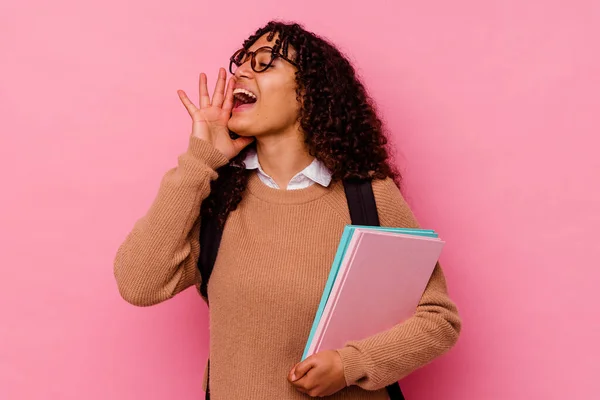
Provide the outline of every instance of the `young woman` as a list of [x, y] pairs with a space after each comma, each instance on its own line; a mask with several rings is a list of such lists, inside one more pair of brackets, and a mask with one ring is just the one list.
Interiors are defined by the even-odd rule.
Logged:
[[443, 273], [438, 263], [414, 316], [389, 330], [331, 351], [324, 351], [299, 363], [344, 226], [351, 223], [342, 180], [348, 178], [371, 179], [380, 220], [382, 226], [419, 227], [398, 187], [399, 175], [390, 163], [382, 125], [365, 90], [348, 60], [330, 43], [297, 25], [271, 22], [251, 36], [231, 58], [230, 71], [233, 75], [226, 86], [226, 70], [220, 69], [214, 93], [210, 98], [205, 74], [200, 75], [200, 97], [198, 107], [181, 90], [177, 93], [193, 120], [188, 149], [179, 158], [177, 166], [164, 175], [156, 199], [145, 216], [139, 219], [117, 253], [114, 272], [122, 298], [137, 306], [148, 306], [167, 300], [188, 287], [203, 285], [197, 268], [201, 212], [216, 217], [224, 232], [208, 288], [210, 308], [210, 390], [213, 400], [248, 399], [294, 399], [329, 396], [333, 399], [387, 399], [386, 387], [443, 354], [456, 343], [462, 322], [448, 294]]

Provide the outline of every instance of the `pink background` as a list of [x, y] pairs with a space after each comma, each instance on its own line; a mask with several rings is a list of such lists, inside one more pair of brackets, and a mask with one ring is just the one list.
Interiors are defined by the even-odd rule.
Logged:
[[600, 276], [597, 235], [600, 218], [599, 104], [600, 82], [600, 4], [597, 0], [561, 1], [469, 0], [423, 2], [361, 1], [262, 1], [174, 2], [150, 1], [33, 1], [0, 4], [0, 158], [1, 184], [0, 399], [199, 399], [208, 338], [205, 307], [193, 290], [158, 306], [141, 310], [121, 301], [111, 272], [116, 248], [153, 199], [162, 176], [185, 148], [191, 125], [175, 91], [182, 88], [195, 96], [199, 71], [207, 72], [213, 83], [217, 70], [247, 35], [271, 17], [296, 19], [337, 42], [354, 60], [391, 129], [406, 178], [406, 195], [423, 225], [437, 229], [448, 242], [442, 258], [451, 291], [464, 317], [464, 330], [458, 345], [448, 354], [403, 381], [408, 399], [597, 399], [600, 317], [596, 303]]

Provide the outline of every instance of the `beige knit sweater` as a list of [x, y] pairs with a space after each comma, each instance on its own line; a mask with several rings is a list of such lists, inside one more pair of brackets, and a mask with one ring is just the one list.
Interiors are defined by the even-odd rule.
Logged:
[[[214, 400], [302, 399], [309, 397], [296, 391], [287, 380], [288, 371], [300, 360], [343, 229], [351, 221], [342, 184], [335, 181], [327, 188], [317, 184], [298, 190], [277, 190], [264, 185], [254, 173], [250, 179], [243, 200], [228, 218], [208, 290], [210, 301], [210, 379], [211, 395]], [[179, 157], [178, 166], [166, 172], [156, 198], [146, 215], [139, 219], [116, 254], [114, 272], [121, 295], [130, 303], [140, 306], [148, 306], [167, 300], [188, 287], [200, 284], [196, 264], [199, 253], [199, 211], [202, 200], [210, 194], [210, 180], [217, 178], [215, 170], [229, 161], [205, 141], [191, 137], [187, 151]], [[391, 329], [363, 340], [349, 343], [338, 351], [342, 359], [348, 387], [330, 398], [335, 399], [387, 399], [384, 387], [398, 380], [450, 349], [457, 340], [461, 324], [457, 309], [448, 296], [444, 276], [438, 264], [415, 315]], [[392, 179], [375, 181], [373, 187], [382, 226], [418, 227], [415, 219]]]

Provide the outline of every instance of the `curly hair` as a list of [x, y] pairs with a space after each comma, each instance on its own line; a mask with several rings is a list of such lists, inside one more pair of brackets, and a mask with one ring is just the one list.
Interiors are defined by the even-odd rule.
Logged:
[[[277, 36], [272, 51], [287, 56], [291, 45], [296, 52], [294, 60], [298, 66], [295, 78], [297, 98], [301, 105], [298, 118], [309, 154], [321, 161], [331, 171], [333, 180], [358, 179], [383, 179], [390, 176], [400, 187], [401, 176], [390, 162], [387, 146], [388, 140], [384, 132], [382, 122], [378, 116], [373, 102], [348, 59], [331, 42], [304, 29], [300, 24], [271, 21], [243, 42], [243, 48], [248, 49], [266, 33], [270, 42]], [[229, 212], [235, 210], [241, 200], [247, 184], [249, 173], [242, 162], [249, 148], [254, 147], [254, 142], [218, 171], [218, 178], [211, 183], [211, 195], [203, 202], [202, 213], [217, 217], [218, 224], [222, 227]]]

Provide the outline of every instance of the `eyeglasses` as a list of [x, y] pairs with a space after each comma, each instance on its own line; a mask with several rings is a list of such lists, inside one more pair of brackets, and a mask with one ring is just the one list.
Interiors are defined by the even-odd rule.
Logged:
[[242, 65], [247, 62], [250, 57], [252, 70], [258, 73], [262, 72], [269, 68], [276, 58], [280, 58], [297, 67], [299, 66], [295, 62], [283, 55], [278, 53], [274, 53], [272, 47], [265, 46], [254, 51], [250, 51], [243, 49], [238, 50], [230, 59], [230, 64], [229, 69], [231, 74], [235, 74], [235, 71]]

